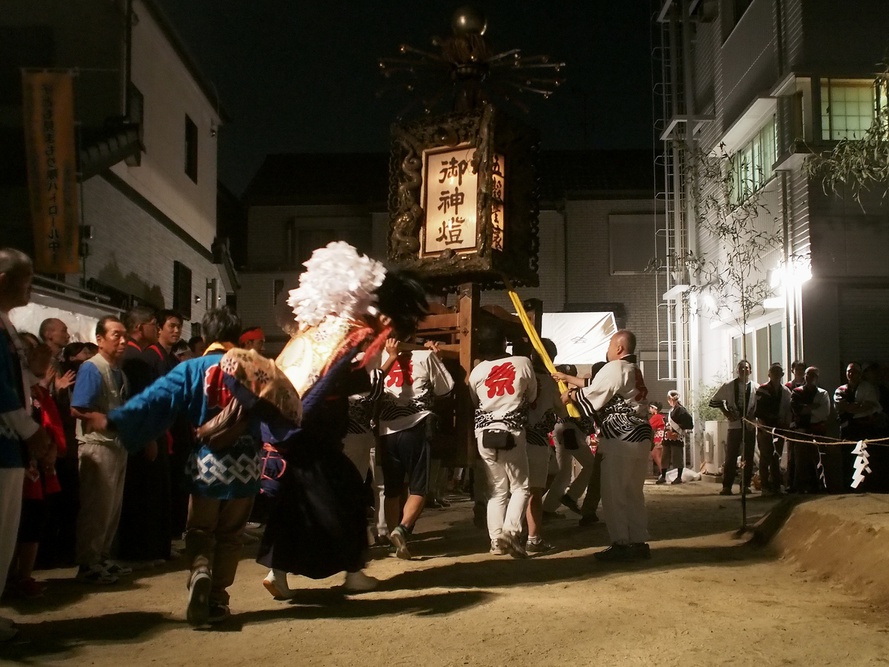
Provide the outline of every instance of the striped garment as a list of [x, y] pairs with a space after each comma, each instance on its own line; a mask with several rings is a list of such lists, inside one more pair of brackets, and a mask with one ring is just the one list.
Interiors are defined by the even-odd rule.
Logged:
[[636, 442], [653, 439], [653, 431], [647, 417], [647, 390], [641, 370], [637, 367], [635, 355], [628, 355], [619, 360], [610, 361], [602, 368], [589, 385], [576, 393], [576, 406], [588, 417], [596, 416], [600, 427], [600, 438]]

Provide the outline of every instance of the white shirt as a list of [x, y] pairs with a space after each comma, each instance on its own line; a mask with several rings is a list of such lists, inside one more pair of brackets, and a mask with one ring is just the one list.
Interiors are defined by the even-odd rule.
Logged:
[[489, 428], [508, 428], [518, 430], [525, 426], [530, 403], [536, 398], [538, 386], [533, 367], [529, 358], [520, 356], [507, 356], [497, 359], [481, 361], [471, 372], [469, 378], [469, 390], [473, 400], [479, 406], [476, 412], [475, 429], [482, 430]]
[[[747, 419], [753, 420], [755, 411], [756, 399], [756, 387], [752, 381], [748, 381], [746, 385], [740, 385], [740, 381], [736, 378], [721, 386], [709, 402], [710, 407], [717, 407], [724, 402], [725, 407], [730, 411], [741, 416], [743, 412], [741, 404], [743, 402], [745, 393], [749, 387], [749, 401], [746, 415]], [[729, 429], [740, 429], [743, 421], [739, 419], [733, 421], [729, 419], [728, 426]], [[739, 384], [737, 398], [736, 397], [735, 386], [737, 382]]]
[[637, 442], [653, 439], [653, 433], [648, 417], [647, 389], [641, 371], [635, 363], [635, 356], [629, 355], [621, 359], [609, 362], [598, 372], [589, 385], [577, 393], [576, 404], [583, 413], [591, 417], [597, 412], [601, 420], [601, 435], [603, 439], [622, 440], [628, 442]]
[[[399, 354], [382, 381], [382, 387], [380, 417], [380, 435], [386, 435], [402, 431], [414, 426], [431, 413], [431, 409], [434, 397], [447, 395], [454, 387], [453, 379], [437, 355], [430, 350], [416, 350]], [[384, 366], [388, 359], [388, 353], [384, 359]]]

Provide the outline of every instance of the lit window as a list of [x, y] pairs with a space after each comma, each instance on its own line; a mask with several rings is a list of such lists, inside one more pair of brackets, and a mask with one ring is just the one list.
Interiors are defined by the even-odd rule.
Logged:
[[822, 140], [860, 139], [870, 127], [878, 109], [886, 107], [886, 93], [883, 89], [878, 96], [873, 81], [824, 79], [821, 88], [821, 122]]
[[742, 201], [761, 188], [773, 176], [773, 167], [776, 160], [776, 152], [777, 143], [776, 126], [774, 116], [751, 140], [737, 151], [733, 157], [733, 182], [732, 203], [736, 204]]

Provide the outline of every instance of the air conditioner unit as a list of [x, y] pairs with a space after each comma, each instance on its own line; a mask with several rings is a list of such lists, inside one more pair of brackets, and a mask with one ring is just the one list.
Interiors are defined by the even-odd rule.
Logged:
[[728, 429], [728, 422], [724, 420], [705, 421], [704, 436], [704, 472], [711, 474], [719, 474], [724, 464], [725, 448]]

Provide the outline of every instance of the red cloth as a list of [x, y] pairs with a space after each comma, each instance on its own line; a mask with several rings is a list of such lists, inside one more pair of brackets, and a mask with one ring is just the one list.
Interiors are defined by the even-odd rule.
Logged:
[[56, 446], [58, 456], [65, 456], [67, 447], [63, 423], [56, 403], [48, 389], [39, 384], [32, 387], [32, 402], [36, 419], [47, 432]]
[[650, 417], [649, 421], [653, 430], [653, 444], [656, 445], [661, 444], [664, 437], [664, 433], [666, 424], [663, 415], [660, 413], [655, 413]]

